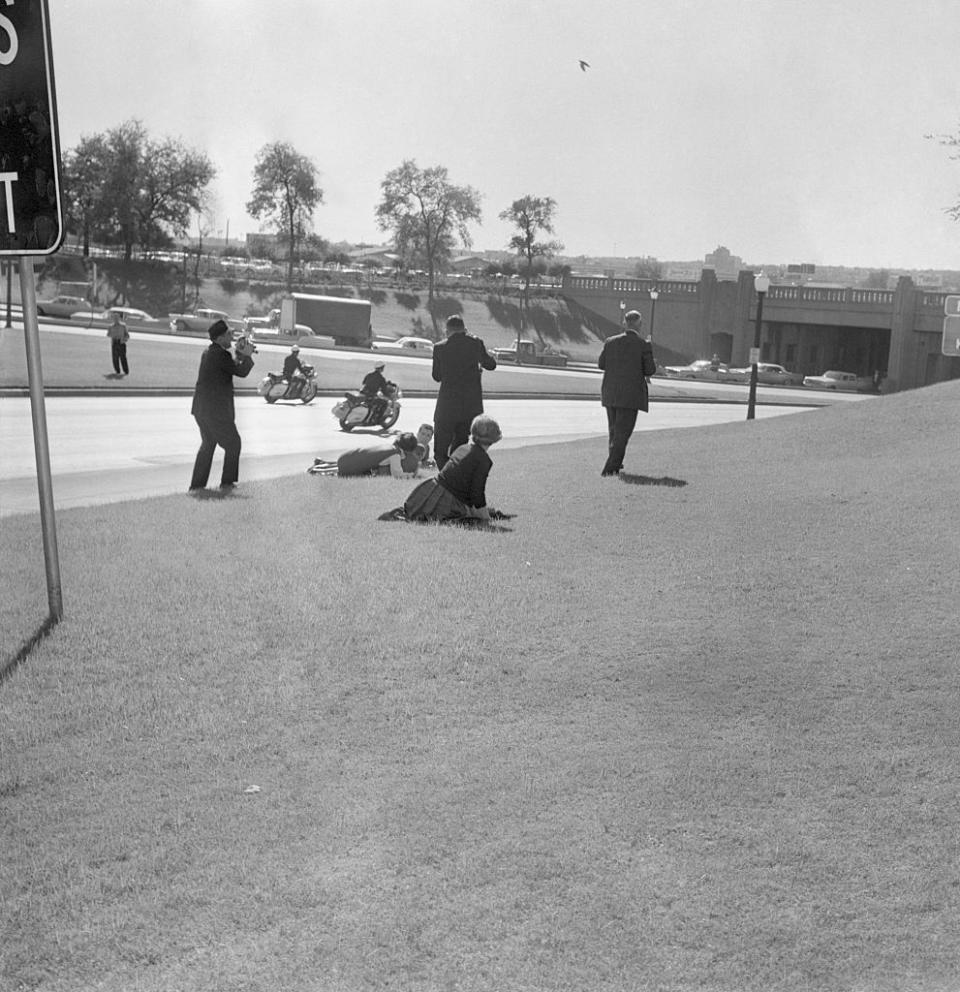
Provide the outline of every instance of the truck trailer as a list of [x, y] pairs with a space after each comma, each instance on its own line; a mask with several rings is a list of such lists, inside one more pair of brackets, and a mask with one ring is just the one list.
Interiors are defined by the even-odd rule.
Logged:
[[310, 328], [315, 335], [333, 338], [335, 345], [370, 348], [372, 340], [371, 301], [360, 299], [293, 293], [281, 299], [279, 330], [281, 334], [297, 336], [297, 325], [304, 325]]

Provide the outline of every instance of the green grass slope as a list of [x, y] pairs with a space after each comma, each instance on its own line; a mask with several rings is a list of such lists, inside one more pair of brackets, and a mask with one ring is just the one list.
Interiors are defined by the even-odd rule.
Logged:
[[[484, 339], [489, 348], [511, 345], [515, 341], [520, 324], [519, 293], [515, 288], [508, 292], [488, 291], [472, 287], [438, 287], [431, 312], [427, 290], [421, 287], [406, 288], [383, 283], [367, 286], [326, 284], [302, 287], [304, 292], [325, 295], [359, 296], [372, 302], [372, 326], [375, 334], [398, 336], [409, 335], [435, 337], [434, 316], [438, 335], [442, 337], [445, 318], [454, 313], [462, 314], [469, 330]], [[615, 328], [590, 311], [566, 301], [556, 291], [532, 290], [525, 336], [563, 349], [576, 361], [595, 361], [605, 336]], [[202, 293], [206, 305], [240, 316], [251, 308], [264, 313], [269, 301], [283, 292], [282, 285], [273, 286], [271, 296], [264, 296], [266, 287], [239, 288], [247, 284], [209, 279], [204, 282]]]
[[[960, 388], [953, 383], [793, 416], [633, 437], [623, 479], [599, 479], [604, 445], [593, 440], [497, 453], [488, 494], [517, 518], [486, 531], [377, 522], [376, 515], [403, 501], [410, 482], [303, 477], [253, 484], [227, 500], [172, 497], [59, 514], [65, 618], [0, 685], [0, 987], [41, 992], [203, 990], [669, 990], [952, 989], [960, 982], [960, 880], [956, 855], [958, 539], [954, 492], [960, 457], [947, 432], [960, 416]], [[0, 627], [7, 660], [43, 621], [46, 599], [36, 517], [11, 517], [1, 528]]]

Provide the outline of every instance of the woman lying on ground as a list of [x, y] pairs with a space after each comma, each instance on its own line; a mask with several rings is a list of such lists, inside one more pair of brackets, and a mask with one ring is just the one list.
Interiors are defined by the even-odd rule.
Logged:
[[418, 442], [415, 435], [409, 432], [400, 434], [392, 444], [383, 444], [353, 449], [343, 453], [337, 460], [337, 474], [341, 477], [352, 477], [368, 475], [390, 475], [396, 478], [406, 478], [417, 477], [420, 460], [417, 450]]
[[482, 414], [473, 419], [470, 431], [471, 441], [455, 449], [437, 477], [425, 480], [412, 491], [403, 507], [405, 519], [420, 521], [451, 521], [471, 519], [488, 520], [496, 513], [487, 506], [485, 488], [487, 478], [492, 465], [488, 449], [503, 437], [498, 423], [490, 417]]

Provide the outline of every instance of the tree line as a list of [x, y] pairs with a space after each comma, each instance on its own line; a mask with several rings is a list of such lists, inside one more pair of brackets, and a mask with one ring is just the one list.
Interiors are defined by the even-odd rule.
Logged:
[[[168, 249], [196, 223], [200, 242], [210, 233], [209, 218], [210, 188], [218, 170], [208, 156], [172, 138], [153, 138], [139, 120], [130, 120], [105, 132], [83, 137], [76, 147], [64, 152], [62, 175], [63, 201], [66, 231], [77, 237], [86, 256], [92, 243], [117, 246], [128, 262], [135, 252]], [[454, 184], [444, 166], [422, 168], [413, 160], [405, 160], [381, 181], [381, 199], [375, 209], [376, 223], [390, 238], [402, 269], [420, 269], [427, 274], [429, 308], [432, 313], [436, 284], [457, 245], [471, 248], [470, 223], [480, 223], [482, 195], [471, 186]], [[271, 142], [261, 148], [255, 159], [248, 214], [276, 233], [287, 268], [287, 288], [292, 288], [295, 270], [301, 261], [317, 258], [328, 245], [314, 230], [314, 216], [324, 197], [315, 163], [286, 142]], [[527, 194], [498, 214], [516, 229], [507, 246], [517, 255], [517, 272], [523, 279], [521, 325], [527, 308], [531, 280], [564, 245], [545, 237], [553, 234], [557, 205], [552, 198]]]

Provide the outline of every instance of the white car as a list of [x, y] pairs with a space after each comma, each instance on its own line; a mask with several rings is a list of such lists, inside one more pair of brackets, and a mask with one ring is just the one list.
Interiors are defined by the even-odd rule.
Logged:
[[434, 342], [421, 337], [409, 336], [403, 336], [394, 341], [394, 346], [406, 350], [410, 350], [422, 353], [432, 354], [434, 346]]
[[672, 378], [695, 379], [718, 381], [724, 377], [729, 371], [727, 365], [718, 361], [708, 360], [697, 360], [686, 366], [666, 366], [663, 370], [664, 375]]
[[245, 317], [242, 321], [242, 332], [246, 335], [250, 335], [256, 332], [268, 331], [271, 327], [271, 322], [269, 317]]
[[[768, 385], [803, 385], [804, 378], [801, 374], [790, 372], [780, 365], [760, 362], [757, 366], [757, 380], [759, 384]], [[741, 368], [729, 368], [722, 381], [749, 382], [752, 374], [752, 365]]]
[[[274, 310], [267, 316], [251, 316], [243, 318], [241, 325], [242, 333], [246, 335], [257, 335], [255, 339], [265, 341], [280, 338], [279, 324], [280, 314], [279, 310]], [[297, 338], [304, 337], [316, 337], [315, 332], [310, 326], [296, 322], [293, 335], [284, 334], [284, 339], [291, 337]]]
[[828, 370], [820, 376], [805, 376], [802, 385], [820, 389], [855, 391], [865, 392], [875, 390], [875, 385], [871, 378], [858, 375], [854, 373], [835, 370]]
[[49, 300], [37, 300], [37, 316], [58, 317], [70, 317], [75, 313], [82, 311], [89, 310], [90, 304], [88, 300], [80, 297], [61, 295]]
[[125, 322], [156, 322], [154, 318], [142, 310], [128, 307], [117, 306], [109, 308], [104, 311], [93, 311], [89, 310], [76, 312], [71, 315], [71, 320], [90, 322], [95, 320], [110, 322], [115, 314], [119, 314]]
[[239, 330], [242, 322], [230, 318], [228, 314], [222, 311], [206, 308], [200, 308], [190, 313], [177, 313], [169, 314], [169, 323], [171, 331], [175, 333], [192, 332], [206, 332], [212, 324], [219, 320], [224, 320], [232, 330]]
[[414, 336], [403, 336], [396, 339], [391, 339], [383, 337], [374, 338], [370, 346], [375, 350], [397, 351], [407, 353], [411, 352], [423, 355], [432, 355], [434, 343], [428, 339]]

